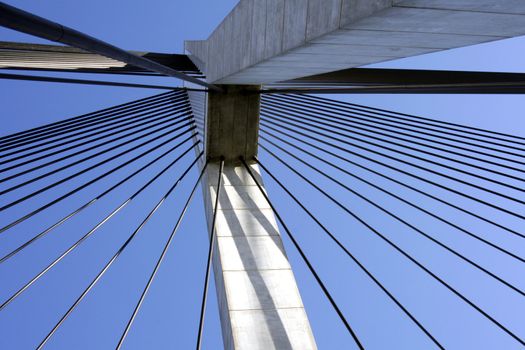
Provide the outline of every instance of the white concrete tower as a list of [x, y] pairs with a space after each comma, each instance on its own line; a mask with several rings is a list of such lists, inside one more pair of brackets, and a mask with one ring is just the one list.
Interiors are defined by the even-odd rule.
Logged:
[[[185, 47], [194, 63], [206, 74], [208, 82], [221, 85], [225, 93], [208, 93], [207, 107], [197, 107], [207, 115], [199, 121], [200, 135], [204, 134], [206, 156], [212, 163], [203, 187], [209, 230], [213, 215], [219, 157], [226, 157], [226, 162], [217, 217], [214, 268], [225, 349], [245, 350], [298, 349], [303, 350], [316, 349], [316, 344], [279, 233], [273, 213], [250, 176], [238, 161], [240, 155], [249, 162], [257, 153], [259, 95], [253, 92], [262, 84], [268, 84], [386, 61], [517, 36], [525, 34], [525, 1], [473, 0], [242, 0], [205, 41], [186, 41]], [[261, 181], [259, 170], [252, 162], [252, 168]]]
[[257, 149], [258, 120], [260, 97], [254, 91], [258, 90], [258, 86], [221, 86], [225, 93], [209, 93], [207, 104], [205, 144], [207, 158], [211, 161], [203, 182], [203, 190], [208, 226], [210, 233], [213, 216], [220, 157], [225, 157], [225, 162], [215, 228], [216, 235], [213, 264], [224, 344], [225, 349], [267, 350], [272, 349], [297, 349], [312, 350], [317, 348], [291, 267], [288, 261], [272, 210], [250, 175], [238, 158], [246, 158], [261, 185], [262, 181], [257, 166], [251, 161]]

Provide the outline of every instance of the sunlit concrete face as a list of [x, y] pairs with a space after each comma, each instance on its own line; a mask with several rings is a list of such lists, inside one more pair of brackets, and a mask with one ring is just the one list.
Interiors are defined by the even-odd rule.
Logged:
[[525, 34], [525, 1], [515, 0], [240, 0], [238, 4], [206, 40], [186, 41], [186, 48], [192, 55], [192, 59], [206, 75], [209, 82], [220, 84], [265, 84], [392, 60], [513, 37]]
[[[294, 349], [308, 350], [317, 348], [290, 264], [283, 246], [274, 214], [256, 184], [242, 164], [228, 163], [224, 168], [215, 228], [216, 232], [215, 252], [213, 264], [219, 304], [222, 329], [225, 349], [245, 350]], [[205, 204], [210, 230], [219, 169], [218, 163], [211, 163], [208, 170], [205, 188]], [[258, 180], [262, 184], [258, 166], [250, 165]]]

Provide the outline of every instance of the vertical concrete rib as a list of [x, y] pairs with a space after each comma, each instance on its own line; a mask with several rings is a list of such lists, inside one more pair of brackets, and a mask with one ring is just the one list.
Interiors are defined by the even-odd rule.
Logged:
[[[305, 350], [316, 349], [316, 345], [290, 265], [288, 261], [274, 216], [271, 209], [247, 171], [242, 164], [225, 164], [216, 225], [216, 252], [213, 263], [225, 349], [245, 350], [298, 349]], [[213, 213], [213, 200], [217, 191], [216, 187], [219, 165], [212, 162], [208, 171], [204, 193], [209, 227]], [[252, 169], [260, 179], [259, 170], [256, 165], [251, 165]]]
[[[228, 350], [292, 350], [315, 350], [316, 345], [289, 262], [286, 255], [273, 212], [250, 175], [238, 160], [240, 156], [251, 160], [257, 153], [257, 146], [260, 99], [257, 86], [224, 86], [224, 93], [218, 94], [211, 92], [207, 94], [189, 92], [189, 96], [197, 122], [200, 126], [206, 110], [204, 135], [206, 157], [210, 162], [202, 183], [205, 210], [210, 234], [213, 216], [220, 156], [228, 159], [224, 168], [215, 229], [216, 235], [213, 260], [213, 265], [224, 346]], [[260, 173], [257, 165], [251, 165], [253, 172], [260, 178]]]

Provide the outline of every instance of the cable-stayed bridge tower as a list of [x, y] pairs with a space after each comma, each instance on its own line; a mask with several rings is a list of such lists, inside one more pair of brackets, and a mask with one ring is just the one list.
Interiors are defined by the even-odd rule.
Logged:
[[[515, 263], [525, 263], [519, 252], [439, 213], [439, 206], [519, 240], [525, 238], [523, 228], [525, 137], [517, 136], [324, 98], [318, 94], [524, 94], [525, 75], [516, 73], [360, 68], [365, 65], [525, 35], [525, 5], [518, 1], [471, 0], [241, 0], [206, 40], [185, 41], [186, 53], [174, 54], [127, 51], [64, 26], [1, 3], [1, 25], [68, 46], [0, 42], [0, 68], [12, 70], [166, 76], [186, 81], [185, 87], [178, 87], [2, 73], [0, 78], [65, 83], [164, 89], [168, 92], [0, 138], [3, 203], [0, 211], [6, 211], [95, 169], [101, 173], [35, 209], [1, 224], [2, 234], [43, 213], [109, 175], [125, 169], [124, 178], [75, 209], [64, 206], [64, 216], [0, 258], [0, 264], [12, 258], [160, 160], [169, 158], [173, 160], [27, 282], [15, 288], [0, 306], [0, 312], [9, 307], [37, 281], [136, 198], [186, 156], [197, 155], [124, 242], [36, 347], [42, 349], [168, 198], [195, 168], [199, 171], [180, 215], [173, 220], [173, 228], [115, 347], [125, 346], [125, 341], [196, 191], [202, 189], [209, 239], [196, 347], [201, 348], [209, 282], [214, 275], [224, 349], [317, 349], [315, 336], [281, 237], [285, 235], [304, 262], [351, 339], [353, 348], [367, 349], [376, 344], [355, 327], [298, 239], [304, 232], [293, 232], [264, 187], [266, 180], [275, 183], [306, 216], [304, 231], [315, 225], [368, 277], [425, 338], [429, 347], [446, 349], [450, 340], [437, 333], [380, 281], [315, 213], [317, 208], [307, 205], [258, 156], [262, 150], [317, 194], [372, 234], [507, 337], [509, 346], [525, 347], [525, 330], [509, 325], [420, 260], [392, 238], [300, 170], [304, 168], [331, 183], [452, 256], [524, 301], [525, 293], [519, 282], [502, 276], [486, 262], [481, 262], [354, 188], [356, 182], [365, 184], [422, 215]], [[420, 195], [437, 206], [430, 208], [374, 182], [376, 178]], [[43, 184], [30, 194], [11, 198], [10, 194], [31, 183]], [[53, 175], [85, 163], [85, 168], [57, 180]], [[510, 219], [502, 222], [475, 209], [479, 206]], [[150, 160], [137, 169], [126, 168], [141, 160]], [[336, 170], [351, 182], [330, 175]], [[425, 184], [420, 188], [405, 178]]]

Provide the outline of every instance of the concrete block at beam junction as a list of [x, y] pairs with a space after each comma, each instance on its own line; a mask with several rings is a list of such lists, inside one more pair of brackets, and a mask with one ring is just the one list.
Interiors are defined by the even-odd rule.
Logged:
[[260, 96], [257, 92], [260, 86], [245, 86], [228, 85], [221, 87], [225, 92], [208, 92], [208, 111], [206, 121], [206, 129], [205, 134], [206, 144], [205, 149], [207, 158], [214, 160], [224, 157], [226, 161], [237, 160], [241, 157], [248, 159], [252, 159], [257, 153], [258, 132], [260, 101]]
[[[215, 228], [216, 232], [215, 251], [213, 264], [224, 344], [226, 350], [315, 350], [316, 345], [297, 285], [282, 242], [277, 223], [272, 211], [244, 166], [230, 162], [225, 165]], [[206, 214], [210, 233], [214, 201], [217, 190], [218, 163], [211, 163], [203, 183]], [[262, 185], [262, 180], [257, 165], [250, 166]]]

